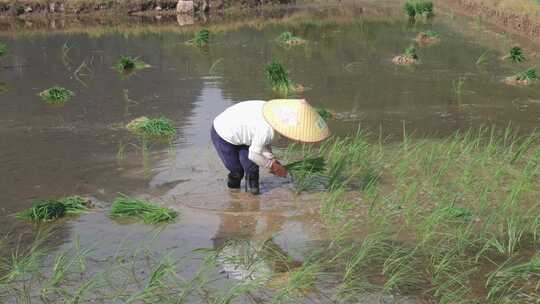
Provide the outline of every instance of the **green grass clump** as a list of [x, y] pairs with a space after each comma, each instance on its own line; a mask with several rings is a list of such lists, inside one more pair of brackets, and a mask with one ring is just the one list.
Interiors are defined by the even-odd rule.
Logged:
[[285, 31], [278, 36], [277, 41], [283, 44], [292, 45], [297, 45], [305, 43], [305, 40], [299, 37], [295, 36], [290, 32], [289, 31]]
[[417, 54], [416, 48], [414, 46], [410, 46], [405, 49], [404, 54], [405, 56], [411, 59], [417, 60], [419, 58]]
[[4, 56], [7, 52], [8, 49], [6, 44], [5, 44], [1, 42], [0, 43], [0, 57]]
[[194, 45], [198, 47], [203, 47], [208, 45], [209, 44], [210, 36], [210, 32], [207, 28], [203, 28], [195, 34], [194, 38], [188, 41], [188, 44], [190, 44]]
[[55, 87], [50, 88], [39, 93], [39, 95], [45, 102], [55, 104], [62, 104], [68, 101], [74, 96], [73, 92], [65, 88], [57, 86], [53, 86]]
[[73, 196], [57, 199], [37, 200], [32, 207], [21, 212], [17, 213], [16, 217], [20, 219], [35, 221], [40, 221], [44, 222], [48, 221], [52, 221], [67, 215], [77, 215], [86, 212], [91, 206], [91, 202], [88, 200], [78, 196]]
[[133, 217], [142, 220], [146, 223], [153, 224], [172, 221], [178, 216], [177, 212], [173, 210], [155, 205], [145, 200], [136, 199], [121, 195], [115, 199], [110, 212], [110, 216], [115, 217]]
[[113, 66], [117, 71], [122, 72], [130, 72], [134, 70], [144, 69], [150, 67], [150, 65], [149, 65], [138, 58], [129, 56], [121, 56], [118, 62]]
[[530, 68], [526, 70], [515, 75], [516, 80], [523, 81], [532, 81], [537, 79], [538, 77], [536, 70], [534, 68]]
[[424, 16], [429, 17], [433, 16], [434, 11], [434, 7], [432, 2], [430, 1], [416, 0], [410, 0], [405, 3], [404, 8], [405, 11], [407, 15], [411, 18], [413, 18], [417, 16]]
[[176, 134], [176, 130], [173, 126], [172, 122], [168, 119], [164, 117], [154, 118], [141, 117], [134, 120], [125, 127], [141, 137], [150, 139], [155, 138], [170, 138]]
[[520, 47], [514, 46], [516, 47], [512, 47], [509, 52], [504, 58], [513, 62], [517, 62], [520, 63], [525, 61], [526, 59], [522, 50]]

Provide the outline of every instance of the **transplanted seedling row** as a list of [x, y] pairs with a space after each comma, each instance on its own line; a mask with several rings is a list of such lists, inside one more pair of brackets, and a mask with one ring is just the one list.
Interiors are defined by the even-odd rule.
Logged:
[[[89, 199], [78, 196], [64, 197], [66, 198], [54, 199], [38, 200], [34, 202], [32, 207], [16, 214], [16, 218], [36, 222], [47, 222], [54, 221], [69, 215], [78, 215], [83, 214], [91, 210], [94, 206]], [[151, 202], [128, 197], [124, 195], [119, 195], [115, 200], [111, 208], [110, 216], [116, 218], [131, 218], [138, 219], [150, 224], [154, 224], [173, 221], [177, 217], [178, 213], [168, 208], [161, 207]]]

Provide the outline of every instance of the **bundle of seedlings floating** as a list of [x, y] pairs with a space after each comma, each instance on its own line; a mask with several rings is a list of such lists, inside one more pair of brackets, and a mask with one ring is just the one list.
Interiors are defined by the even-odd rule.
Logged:
[[208, 46], [210, 37], [210, 32], [207, 28], [203, 28], [196, 33], [193, 39], [187, 41], [187, 44], [193, 45], [199, 47], [204, 47]]
[[293, 83], [290, 79], [288, 73], [283, 66], [283, 65], [276, 60], [273, 60], [271, 63], [266, 65], [265, 69], [265, 73], [267, 78], [271, 85], [272, 89], [280, 95], [285, 97], [291, 94], [302, 92], [304, 91], [304, 87], [301, 85]]
[[6, 44], [5, 44], [1, 42], [0, 43], [0, 57], [4, 56], [7, 52], [8, 49]]
[[404, 4], [404, 9], [406, 13], [410, 18], [414, 18], [418, 16], [428, 17], [432, 17], [434, 14], [434, 7], [432, 2], [430, 1], [416, 0], [409, 0]]
[[415, 64], [419, 62], [419, 58], [417, 54], [416, 49], [414, 46], [409, 46], [411, 47], [406, 48], [403, 54], [395, 56], [392, 60], [393, 63], [399, 65], [406, 65]]
[[148, 68], [150, 67], [150, 65], [141, 60], [137, 57], [125, 56], [121, 56], [118, 62], [113, 66], [118, 72], [127, 73], [137, 70]]
[[505, 83], [506, 83], [510, 85], [520, 85], [524, 86], [529, 85], [535, 81], [538, 77], [536, 70], [534, 68], [530, 68], [526, 70], [518, 73], [505, 79]]
[[429, 30], [425, 32], [421, 32], [417, 35], [416, 40], [419, 44], [428, 45], [432, 44], [437, 43], [440, 41], [440, 36], [438, 32], [430, 30]]
[[51, 199], [35, 201], [32, 207], [16, 214], [16, 218], [20, 219], [41, 222], [52, 221], [68, 215], [78, 215], [87, 212], [92, 206], [91, 200], [77, 196], [68, 197], [57, 199]]
[[333, 118], [334, 116], [334, 114], [327, 109], [322, 107], [319, 107], [315, 109], [319, 115], [325, 121], [327, 121]]
[[503, 57], [503, 60], [507, 60], [511, 61], [515, 63], [520, 63], [525, 61], [526, 59], [522, 49], [519, 47], [515, 46], [510, 49], [508, 54]]
[[170, 139], [176, 134], [176, 130], [173, 126], [172, 122], [168, 119], [164, 117], [154, 118], [149, 118], [144, 116], [135, 119], [126, 125], [126, 128], [144, 139]]
[[304, 44], [306, 41], [300, 37], [294, 36], [291, 32], [287, 31], [280, 34], [277, 39], [278, 42], [285, 45], [292, 46]]
[[53, 104], [63, 104], [71, 99], [74, 95], [74, 93], [68, 89], [62, 87], [56, 86], [54, 86], [39, 93], [39, 95], [46, 103]]
[[173, 221], [178, 216], [177, 212], [168, 208], [158, 206], [148, 201], [128, 197], [124, 195], [120, 195], [115, 199], [110, 212], [111, 217], [119, 218], [123, 217], [134, 218], [141, 220], [148, 224], [154, 224]]

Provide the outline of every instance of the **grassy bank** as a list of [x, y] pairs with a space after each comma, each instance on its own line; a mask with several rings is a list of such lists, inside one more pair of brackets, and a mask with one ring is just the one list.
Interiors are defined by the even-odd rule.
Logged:
[[540, 35], [540, 3], [535, 0], [459, 0], [439, 0], [435, 2], [442, 7], [450, 8], [453, 11], [469, 16], [484, 20], [500, 28], [506, 32], [515, 33], [530, 38], [538, 38]]
[[[312, 146], [292, 146], [285, 156], [297, 156], [291, 160], [324, 156], [326, 170], [295, 170], [295, 182], [299, 190], [321, 189], [320, 217], [325, 227], [327, 241], [309, 250], [301, 262], [293, 260], [269, 241], [259, 244], [227, 243], [221, 247], [201, 251], [206, 257], [198, 272], [183, 278], [181, 260], [166, 253], [153, 254], [152, 245], [127, 252], [125, 259], [117, 255], [90, 272], [84, 265], [91, 252], [77, 247], [49, 258], [39, 245], [13, 255], [1, 265], [0, 298], [10, 300], [23, 297], [65, 301], [110, 300], [129, 302], [189, 303], [195, 297], [206, 303], [238, 303], [242, 299], [249, 303], [255, 294], [276, 303], [313, 302], [314, 297], [322, 295], [330, 301], [361, 302], [368, 297], [407, 296], [433, 303], [533, 303], [540, 295], [540, 239], [540, 204], [537, 183], [540, 172], [540, 139], [537, 135], [519, 136], [510, 130], [480, 129], [440, 139], [413, 139], [404, 134], [404, 139], [398, 143], [360, 133], [352, 137], [336, 138], [316, 148]], [[242, 263], [242, 269], [251, 274], [239, 280], [227, 279], [220, 274], [220, 268], [232, 263]], [[215, 287], [214, 280], [225, 280], [224, 287]]]

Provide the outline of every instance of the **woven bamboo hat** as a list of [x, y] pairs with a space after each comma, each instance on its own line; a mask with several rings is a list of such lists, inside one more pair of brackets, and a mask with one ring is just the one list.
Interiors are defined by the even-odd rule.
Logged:
[[267, 122], [280, 134], [291, 139], [303, 142], [310, 143], [318, 142], [323, 140], [330, 136], [330, 131], [326, 123], [313, 107], [308, 104], [305, 99], [277, 99], [266, 102], [263, 108], [263, 115]]

